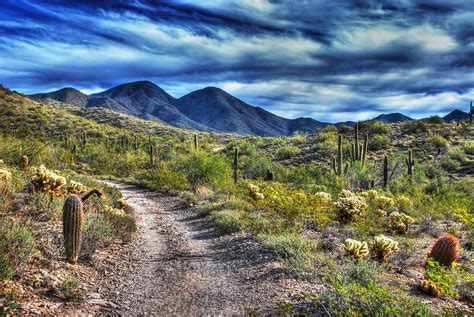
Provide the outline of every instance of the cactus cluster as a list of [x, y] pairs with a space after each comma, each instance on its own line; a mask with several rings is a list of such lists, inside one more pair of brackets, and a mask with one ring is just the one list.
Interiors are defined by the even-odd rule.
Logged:
[[414, 219], [410, 216], [403, 213], [398, 212], [394, 212], [389, 215], [390, 227], [394, 230], [401, 233], [406, 232], [409, 228], [410, 225], [414, 223]]
[[362, 197], [355, 194], [347, 190], [343, 190], [339, 195], [337, 200], [334, 205], [339, 215], [340, 220], [344, 222], [351, 221], [355, 220], [367, 211], [367, 205], [366, 200]]
[[386, 262], [389, 256], [394, 252], [399, 251], [398, 242], [390, 238], [383, 235], [375, 236], [371, 244], [371, 249], [372, 257], [374, 257], [381, 262]]
[[80, 251], [82, 240], [82, 232], [83, 218], [84, 216], [82, 202], [78, 195], [72, 195], [68, 196], [65, 200], [63, 208], [63, 233], [66, 257], [69, 263], [73, 264], [77, 263]]
[[332, 202], [332, 198], [331, 194], [324, 192], [318, 192], [314, 194], [315, 198], [316, 198], [320, 205], [327, 205], [331, 203]]
[[66, 185], [65, 189], [67, 193], [72, 194], [81, 195], [86, 192], [87, 188], [82, 184], [78, 182], [72, 180], [71, 179], [67, 185]]
[[257, 186], [249, 183], [248, 188], [250, 192], [250, 196], [255, 200], [261, 200], [265, 199], [265, 196], [261, 193], [260, 192], [260, 188]]
[[423, 279], [420, 283], [419, 287], [423, 292], [428, 294], [434, 297], [439, 297], [441, 294], [440, 286], [432, 281], [425, 279]]
[[346, 239], [344, 244], [343, 246], [346, 252], [346, 255], [358, 260], [369, 255], [369, 250], [367, 242], [350, 239]]
[[459, 240], [455, 236], [451, 235], [444, 235], [437, 239], [431, 248], [430, 253], [427, 255], [443, 265], [447, 267], [451, 267], [458, 257], [460, 252]]
[[9, 182], [11, 179], [12, 175], [10, 171], [9, 172], [6, 168], [2, 168], [0, 165], [0, 182]]
[[354, 129], [354, 142], [351, 146], [351, 153], [350, 151], [352, 161], [360, 161], [364, 166], [366, 159], [367, 155], [368, 143], [368, 135], [366, 135], [363, 146], [359, 141], [359, 125], [357, 122]]
[[34, 174], [30, 180], [33, 185], [35, 191], [40, 192], [46, 193], [51, 195], [60, 197], [64, 195], [62, 188], [66, 183], [66, 179], [63, 177], [47, 169], [43, 164], [38, 167], [33, 169]]

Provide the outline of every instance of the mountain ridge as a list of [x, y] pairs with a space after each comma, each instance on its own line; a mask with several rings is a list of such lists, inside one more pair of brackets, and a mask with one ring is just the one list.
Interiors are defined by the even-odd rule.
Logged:
[[[305, 117], [290, 119], [278, 116], [260, 107], [253, 106], [241, 100], [218, 87], [211, 86], [193, 91], [179, 98], [175, 98], [153, 82], [145, 80], [121, 84], [100, 92], [87, 95], [72, 87], [67, 87], [54, 91], [29, 95], [31, 99], [38, 100], [48, 98], [81, 107], [94, 107], [110, 109], [141, 118], [169, 124], [175, 127], [205, 131], [228, 132], [266, 136], [286, 136], [298, 132], [312, 132], [316, 129], [320, 129], [332, 124]], [[415, 120], [401, 113], [389, 113], [380, 115], [367, 121], [372, 120], [389, 123]], [[468, 114], [460, 110], [456, 109], [442, 118], [446, 121], [461, 121], [468, 117]], [[339, 126], [344, 124], [352, 126], [356, 122], [348, 121], [333, 124]]]

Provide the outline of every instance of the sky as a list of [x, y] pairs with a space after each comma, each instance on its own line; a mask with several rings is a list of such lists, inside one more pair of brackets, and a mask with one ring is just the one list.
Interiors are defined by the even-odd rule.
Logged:
[[368, 119], [382, 113], [399, 112], [418, 118], [436, 114], [443, 115], [456, 108], [466, 111], [470, 101], [474, 99], [474, 0], [400, 0], [396, 1], [342, 0], [285, 1], [249, 0], [111, 1], [3, 0], [0, 9], [0, 84], [26, 94], [56, 90], [67, 86], [76, 88], [86, 93], [98, 92], [126, 82], [151, 80], [176, 98], [195, 90], [210, 86], [219, 87], [246, 102], [287, 118], [308, 117], [327, 122]]

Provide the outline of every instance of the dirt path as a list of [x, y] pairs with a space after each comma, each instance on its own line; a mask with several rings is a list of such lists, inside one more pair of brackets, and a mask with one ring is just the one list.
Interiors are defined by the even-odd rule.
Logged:
[[107, 294], [102, 295], [111, 305], [101, 310], [106, 314], [135, 315], [139, 314], [167, 316], [172, 315], [188, 316], [205, 315], [242, 315], [254, 312], [261, 314], [275, 314], [276, 302], [291, 298], [304, 290], [308, 290], [305, 284], [287, 277], [275, 262], [270, 253], [251, 237], [241, 234], [229, 236], [218, 233], [208, 219], [198, 216], [190, 210], [180, 207], [178, 198], [165, 196], [128, 185], [115, 184], [122, 192], [124, 197], [131, 206], [135, 208], [138, 217], [139, 235], [134, 242], [127, 246], [117, 260], [117, 266], [110, 277], [113, 282]]

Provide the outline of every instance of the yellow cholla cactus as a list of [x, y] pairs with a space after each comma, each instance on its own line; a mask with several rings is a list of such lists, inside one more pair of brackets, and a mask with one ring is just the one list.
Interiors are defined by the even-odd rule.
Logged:
[[376, 198], [375, 196], [374, 202], [378, 209], [386, 210], [394, 206], [394, 201], [392, 198], [384, 196], [377, 196]]
[[401, 210], [406, 211], [412, 209], [413, 205], [411, 201], [407, 196], [401, 195], [397, 197], [397, 205]]
[[105, 209], [104, 207], [103, 212], [107, 214], [120, 216], [125, 215], [125, 212], [121, 209], [115, 208], [111, 206], [105, 206]]
[[7, 182], [9, 182], [11, 179], [12, 175], [10, 171], [9, 171], [5, 168], [0, 168], [0, 181]]
[[3, 159], [0, 159], [0, 168], [3, 169], [7, 167], [6, 164], [5, 164]]
[[358, 260], [369, 255], [369, 251], [367, 242], [350, 239], [346, 239], [343, 248], [344, 246], [345, 252], [346, 250], [346, 255]]
[[424, 279], [420, 282], [419, 288], [424, 292], [434, 297], [439, 297], [441, 294], [440, 286], [432, 281]]
[[38, 167], [33, 169], [34, 174], [31, 179], [31, 183], [33, 184], [35, 191], [40, 192], [46, 193], [51, 195], [60, 197], [64, 195], [62, 188], [66, 183], [66, 179], [63, 177], [47, 169], [43, 164]]
[[334, 205], [339, 215], [341, 221], [352, 221], [356, 219], [367, 211], [367, 205], [366, 200], [362, 197], [358, 196], [350, 191], [344, 189], [339, 195], [337, 200]]
[[248, 187], [249, 188], [251, 197], [255, 200], [262, 200], [266, 197], [261, 193], [259, 192], [260, 190], [261, 189], [257, 186], [253, 184], [249, 184]]
[[326, 205], [331, 203], [332, 201], [332, 197], [329, 193], [323, 192], [318, 192], [314, 194], [316, 198], [321, 204]]
[[407, 231], [410, 225], [414, 223], [414, 219], [408, 215], [398, 212], [394, 212], [389, 215], [390, 227], [394, 230], [398, 231], [399, 232], [403, 232]]
[[80, 195], [84, 194], [87, 190], [86, 186], [78, 182], [71, 180], [70, 181], [66, 187], [66, 189], [67, 193], [72, 194]]
[[121, 199], [117, 201], [117, 207], [118, 209], [122, 209], [122, 210], [129, 207], [129, 204], [123, 199]]
[[380, 235], [375, 237], [371, 243], [371, 247], [370, 249], [372, 256], [377, 258], [381, 262], [386, 262], [389, 256], [393, 253], [399, 250], [398, 242], [390, 238], [383, 235]]

